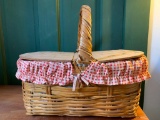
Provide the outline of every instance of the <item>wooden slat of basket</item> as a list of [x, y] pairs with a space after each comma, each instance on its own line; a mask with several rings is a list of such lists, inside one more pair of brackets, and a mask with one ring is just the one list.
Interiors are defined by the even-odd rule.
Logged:
[[[97, 116], [118, 117], [134, 117], [136, 114], [136, 109], [137, 111], [140, 95], [140, 83], [133, 84], [129, 85], [105, 86], [85, 87], [73, 92], [71, 88], [56, 86], [40, 85], [36, 85], [32, 83], [29, 83], [23, 82], [23, 94], [24, 104], [28, 115], [58, 115], [79, 116]], [[46, 92], [48, 87], [51, 87], [50, 92]]]
[[29, 53], [21, 54], [20, 57], [19, 55], [20, 59], [30, 60], [45, 61], [56, 61], [63, 62], [72, 61], [74, 54], [73, 52], [33, 52]]

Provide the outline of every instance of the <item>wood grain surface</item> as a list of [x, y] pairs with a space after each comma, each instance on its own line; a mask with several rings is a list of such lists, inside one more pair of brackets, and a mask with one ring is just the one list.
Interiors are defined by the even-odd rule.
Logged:
[[51, 52], [48, 51], [44, 52], [35, 52], [22, 54], [19, 56], [21, 59], [32, 60], [47, 61], [65, 61], [63, 62], [68, 61], [72, 61], [74, 54], [73, 52]]
[[94, 58], [101, 62], [113, 61], [118, 60], [123, 60], [133, 58], [141, 57], [141, 56], [145, 54], [141, 51], [126, 50], [110, 50], [108, 51], [96, 51], [92, 52]]
[[[76, 59], [78, 58], [78, 54], [76, 52], [76, 54], [72, 52], [51, 52], [45, 51], [47, 52], [36, 52], [21, 54], [20, 57], [22, 59], [28, 60], [32, 60], [49, 61], [60, 61], [64, 62], [67, 61], [72, 61], [73, 58]], [[133, 58], [142, 57], [140, 56], [144, 55], [144, 52], [140, 51], [126, 50], [109, 50], [107, 51], [96, 51], [92, 52], [94, 58], [101, 62], [113, 61], [118, 60], [123, 60]]]
[[1, 85], [0, 88], [0, 120], [149, 120], [147, 116], [145, 114], [139, 106], [138, 111], [138, 116], [135, 118], [115, 118], [97, 117], [77, 117], [59, 116], [29, 116], [24, 113], [26, 112], [24, 107], [22, 95], [22, 91], [21, 86], [12, 85], [4, 86]]

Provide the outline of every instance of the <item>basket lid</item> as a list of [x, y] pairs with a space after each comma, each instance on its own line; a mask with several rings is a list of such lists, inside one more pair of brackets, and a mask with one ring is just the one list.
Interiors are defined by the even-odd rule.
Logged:
[[72, 61], [74, 54], [73, 52], [51, 52], [47, 51], [49, 52], [34, 52], [22, 54], [19, 56], [21, 60], [22, 59], [28, 60], [43, 61], [58, 61], [63, 62]]
[[94, 58], [99, 61], [102, 62], [114, 61], [123, 60], [134, 58], [136, 58], [140, 57], [144, 55], [144, 52], [140, 51], [126, 50], [110, 50], [108, 51], [93, 51], [92, 53]]

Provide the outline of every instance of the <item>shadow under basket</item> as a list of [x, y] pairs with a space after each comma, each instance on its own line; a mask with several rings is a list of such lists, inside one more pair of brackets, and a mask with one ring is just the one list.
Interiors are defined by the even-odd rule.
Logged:
[[137, 83], [126, 85], [120, 85], [110, 86], [106, 85], [100, 86], [95, 86], [89, 87], [89, 86], [78, 89], [75, 90], [77, 91], [72, 91], [72, 87], [69, 87], [65, 86], [65, 87], [49, 85], [39, 85], [32, 83], [22, 82], [23, 98], [25, 107], [27, 112], [25, 113], [28, 115], [54, 115], [65, 116], [63, 115], [70, 116], [94, 116], [115, 117], [135, 117], [137, 112], [137, 109], [139, 105], [140, 94], [141, 88], [141, 83]]

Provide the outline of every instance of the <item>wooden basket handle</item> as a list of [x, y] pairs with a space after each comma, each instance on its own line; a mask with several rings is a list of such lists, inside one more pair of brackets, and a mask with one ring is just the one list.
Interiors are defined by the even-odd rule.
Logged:
[[78, 29], [78, 38], [77, 47], [78, 57], [77, 62], [80, 63], [84, 63], [88, 64], [93, 61], [97, 61], [93, 58], [92, 53], [92, 43], [91, 28], [91, 24], [92, 26], [91, 21], [92, 21], [91, 16], [91, 8], [89, 7], [90, 6], [84, 5], [81, 7], [80, 14]]

